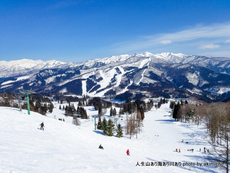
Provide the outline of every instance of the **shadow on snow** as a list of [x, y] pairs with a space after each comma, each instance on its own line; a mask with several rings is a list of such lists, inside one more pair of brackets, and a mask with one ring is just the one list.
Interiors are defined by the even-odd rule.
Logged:
[[156, 121], [160, 121], [164, 123], [168, 123], [167, 124], [175, 122], [175, 120], [173, 119], [165, 119], [167, 120], [161, 119], [163, 120], [154, 120]]
[[102, 131], [94, 130], [95, 133], [102, 135], [104, 135], [104, 133]]

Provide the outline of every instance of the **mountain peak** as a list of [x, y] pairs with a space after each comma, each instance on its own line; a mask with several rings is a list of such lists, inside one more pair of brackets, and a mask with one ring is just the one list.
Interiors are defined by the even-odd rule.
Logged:
[[0, 68], [1, 66], [0, 73], [0, 77], [8, 77], [18, 75], [23, 75], [28, 73], [37, 71], [41, 70], [45, 68], [51, 68], [67, 64], [67, 63], [62, 62], [54, 60], [46, 61], [39, 60], [25, 59], [20, 59], [22, 60], [4, 61], [0, 61]]
[[[107, 57], [102, 59], [96, 59], [81, 63], [67, 63], [54, 60], [46, 61], [36, 60], [38, 61], [22, 59], [18, 61], [6, 62], [0, 62], [0, 77], [2, 78], [0, 82], [0, 88], [9, 91], [15, 91], [19, 88], [30, 89], [37, 92], [58, 92], [63, 91], [70, 92], [81, 95], [98, 96], [120, 96], [121, 99], [127, 98], [129, 94], [135, 97], [140, 90], [146, 95], [155, 96], [167, 95], [166, 90], [170, 96], [179, 95], [180, 90], [183, 88], [186, 97], [188, 92], [202, 95], [202, 92], [222, 91], [230, 91], [229, 78], [230, 70], [230, 61], [226, 61], [222, 58], [208, 58], [204, 56], [187, 56], [181, 53], [173, 53], [167, 52], [159, 54], [153, 54], [149, 52], [143, 52], [145, 53], [128, 55], [128, 54]], [[12, 77], [10, 79], [6, 77]], [[157, 91], [163, 91], [162, 93]]]
[[146, 56], [147, 57], [155, 55], [151, 53], [146, 51], [147, 52], [145, 52], [140, 55]]

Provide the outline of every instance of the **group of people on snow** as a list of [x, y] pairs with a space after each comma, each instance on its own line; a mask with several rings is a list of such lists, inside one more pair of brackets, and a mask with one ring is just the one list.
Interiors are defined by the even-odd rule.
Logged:
[[[205, 152], [209, 153], [209, 149], [206, 149], [204, 146], [204, 153], [207, 153]], [[194, 149], [187, 149], [187, 151], [192, 151], [193, 153]], [[183, 144], [184, 140], [183, 138], [181, 142], [182, 142]], [[199, 152], [201, 152], [201, 148], [200, 147]], [[188, 142], [186, 142], [184, 143], [188, 144]], [[177, 148], [176, 151], [177, 152], [178, 152]], [[180, 153], [180, 148], [179, 151]]]

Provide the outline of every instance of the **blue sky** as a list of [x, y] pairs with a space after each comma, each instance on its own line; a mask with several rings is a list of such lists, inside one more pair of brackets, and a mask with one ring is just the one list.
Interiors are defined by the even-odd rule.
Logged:
[[200, 55], [230, 57], [230, 0], [68, 0], [64, 1], [54, 0], [0, 0], [0, 60], [10, 61], [19, 59], [50, 60], [54, 59], [69, 62], [82, 62], [90, 59], [101, 58], [114, 55], [142, 53], [146, 51], [153, 53], [171, 52], [176, 53], [183, 53], [189, 55]]

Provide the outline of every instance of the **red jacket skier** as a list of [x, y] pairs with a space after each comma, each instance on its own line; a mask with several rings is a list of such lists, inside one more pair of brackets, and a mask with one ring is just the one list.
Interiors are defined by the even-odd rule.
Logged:
[[130, 155], [129, 149], [126, 151], [127, 155]]

